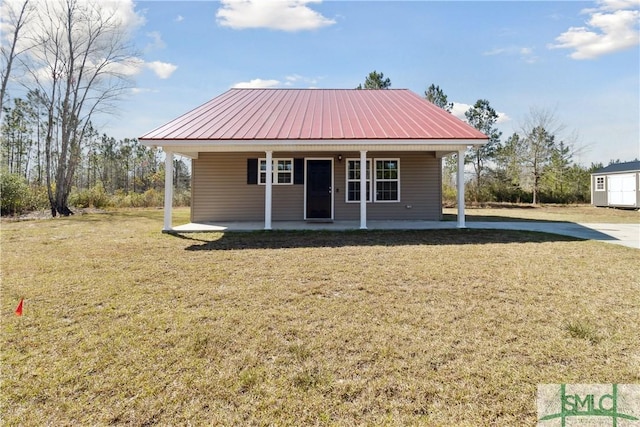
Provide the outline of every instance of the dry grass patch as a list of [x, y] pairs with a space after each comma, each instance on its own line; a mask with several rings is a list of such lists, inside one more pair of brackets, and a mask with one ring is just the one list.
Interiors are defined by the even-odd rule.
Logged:
[[[613, 245], [535, 233], [475, 230], [428, 230], [416, 232], [274, 233], [211, 233], [174, 236], [160, 234], [162, 211], [143, 210], [108, 213], [53, 220], [2, 224], [2, 382], [0, 411], [5, 425], [206, 424], [241, 425], [487, 425], [531, 425], [536, 421], [535, 392], [538, 383], [636, 383], [640, 381], [639, 251]], [[21, 296], [25, 296], [25, 315], [17, 318], [12, 312]]]
[[[465, 210], [468, 221], [557, 221], [583, 223], [640, 223], [640, 210], [601, 208], [588, 205], [549, 205], [509, 204], [493, 204], [488, 207], [469, 207]], [[455, 208], [443, 208], [445, 219], [454, 220], [457, 212]]]

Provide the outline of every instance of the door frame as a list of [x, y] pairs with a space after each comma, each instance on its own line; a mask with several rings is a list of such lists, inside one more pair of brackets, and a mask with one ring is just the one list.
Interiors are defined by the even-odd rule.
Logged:
[[[330, 161], [331, 169], [331, 209], [330, 207], [331, 215], [327, 220], [334, 221], [334, 195], [335, 183], [334, 185], [335, 178], [334, 161], [333, 157], [305, 157], [304, 189], [303, 205], [304, 213], [304, 220], [307, 220], [307, 185], [308, 163], [309, 160], [321, 160]], [[312, 220], [316, 218], [312, 218]]]

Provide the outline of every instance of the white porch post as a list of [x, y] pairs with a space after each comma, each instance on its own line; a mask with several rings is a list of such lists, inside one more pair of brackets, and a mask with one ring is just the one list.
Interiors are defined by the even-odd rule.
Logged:
[[172, 228], [172, 212], [173, 190], [173, 152], [165, 150], [165, 180], [164, 203], [164, 224], [163, 231], [170, 231]]
[[[366, 171], [367, 163], [366, 159], [367, 151], [362, 149], [360, 152], [360, 229], [367, 229], [367, 189], [367, 184]], [[373, 173], [372, 169], [369, 173]], [[373, 170], [373, 164], [372, 167]]]
[[458, 207], [457, 214], [457, 228], [466, 228], [465, 221], [465, 192], [464, 171], [464, 167], [465, 149], [458, 150], [458, 159], [457, 182], [457, 202]]
[[266, 174], [265, 197], [265, 221], [264, 230], [271, 230], [272, 203], [272, 151], [266, 151]]

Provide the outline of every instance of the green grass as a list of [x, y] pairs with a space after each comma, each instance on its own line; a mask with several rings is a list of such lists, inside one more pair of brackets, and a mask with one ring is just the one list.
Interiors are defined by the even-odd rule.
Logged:
[[597, 344], [601, 339], [596, 330], [587, 320], [587, 322], [576, 320], [569, 322], [564, 326], [572, 338], [577, 338], [584, 339], [589, 341], [593, 344]]
[[[473, 230], [380, 231], [337, 233], [279, 232], [187, 234], [180, 237], [161, 234], [162, 210], [127, 210], [49, 220], [2, 223], [1, 377], [0, 410], [3, 425], [355, 425], [532, 425], [536, 422], [535, 391], [539, 383], [639, 383], [640, 379], [639, 251], [621, 246], [538, 233]], [[188, 210], [178, 209], [173, 223], [188, 222]], [[25, 298], [23, 317], [12, 313], [21, 297]]]

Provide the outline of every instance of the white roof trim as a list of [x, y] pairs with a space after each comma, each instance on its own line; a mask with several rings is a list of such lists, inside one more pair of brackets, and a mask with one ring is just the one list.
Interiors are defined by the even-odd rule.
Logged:
[[302, 146], [313, 145], [334, 145], [338, 146], [349, 145], [404, 145], [409, 144], [432, 145], [483, 145], [488, 143], [488, 138], [486, 139], [307, 139], [303, 140], [299, 139], [281, 139], [269, 140], [265, 139], [241, 140], [179, 140], [157, 139], [138, 139], [143, 144], [149, 146], [181, 146], [185, 145], [194, 146], [234, 146], [257, 145], [265, 145], [269, 146], [278, 145], [298, 145]]
[[220, 146], [166, 145], [161, 147], [163, 150], [178, 153], [191, 157], [197, 153], [208, 152], [258, 152], [269, 151], [292, 152], [325, 152], [330, 151], [335, 152], [358, 151], [364, 150], [369, 151], [440, 151], [450, 152], [460, 150], [472, 145], [423, 145], [417, 144], [395, 145], [374, 145], [363, 144], [359, 145], [258, 145], [236, 146]]
[[153, 147], [160, 147], [167, 151], [190, 153], [205, 152], [235, 152], [276, 151], [358, 151], [363, 150], [380, 151], [457, 151], [466, 147], [486, 144], [489, 140], [467, 139], [439, 139], [417, 140], [390, 140], [382, 139], [380, 140], [249, 140], [245, 141], [231, 140], [208, 140], [200, 141], [178, 140], [139, 140], [143, 145]]

